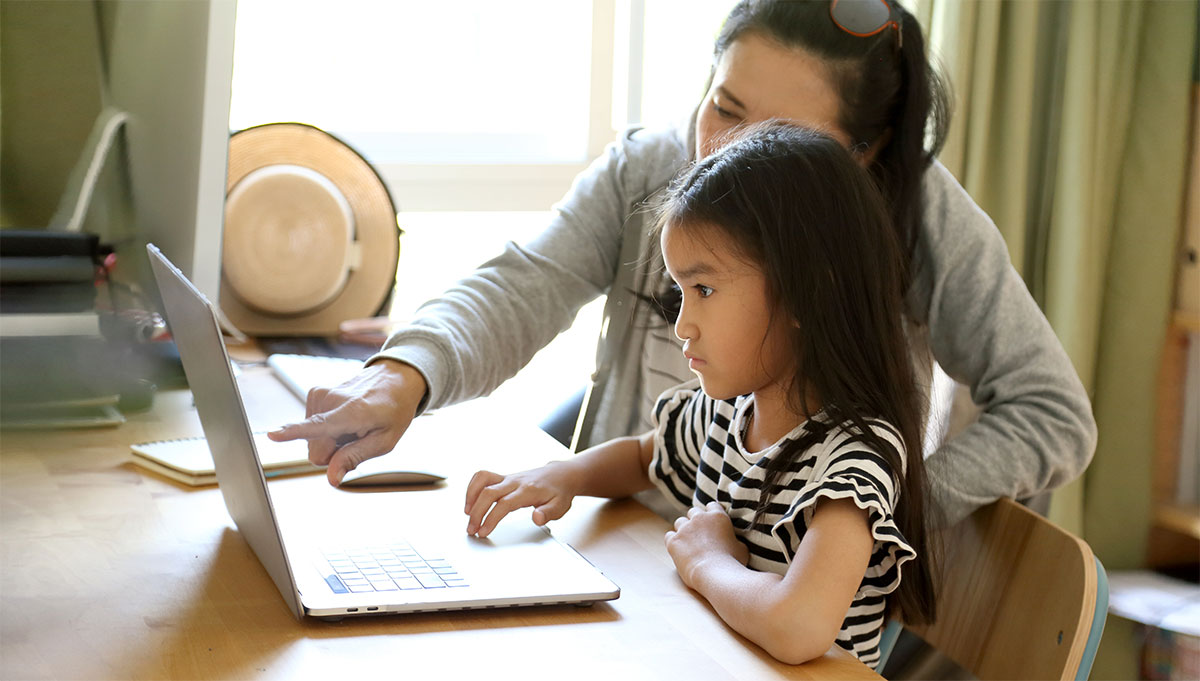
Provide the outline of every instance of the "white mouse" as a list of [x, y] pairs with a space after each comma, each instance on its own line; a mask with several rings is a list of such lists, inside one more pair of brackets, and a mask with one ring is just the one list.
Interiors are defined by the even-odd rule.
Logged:
[[431, 472], [412, 470], [380, 469], [368, 469], [363, 470], [357, 469], [348, 472], [343, 478], [340, 486], [345, 487], [402, 486], [418, 486], [433, 485], [444, 481], [445, 477]]

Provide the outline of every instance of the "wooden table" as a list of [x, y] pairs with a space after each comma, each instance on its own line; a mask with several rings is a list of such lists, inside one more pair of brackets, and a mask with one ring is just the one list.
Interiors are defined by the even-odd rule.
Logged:
[[[360, 618], [335, 622], [296, 620], [226, 513], [218, 488], [185, 487], [129, 464], [129, 443], [201, 434], [189, 391], [159, 394], [154, 409], [110, 430], [7, 432], [0, 434], [0, 679], [368, 679], [556, 678], [587, 679], [840, 679], [881, 678], [836, 646], [822, 658], [797, 667], [784, 666], [724, 625], [705, 601], [680, 583], [662, 541], [669, 524], [636, 502], [578, 499], [570, 513], [551, 527], [623, 588], [620, 599], [584, 608], [565, 606]], [[448, 484], [435, 490], [355, 494], [330, 488], [319, 474], [270, 481], [270, 489], [286, 532], [300, 517], [317, 512], [339, 519], [363, 513], [412, 513], [440, 505], [461, 508], [462, 491], [470, 472], [480, 467], [515, 471], [522, 463], [448, 448], [437, 468], [450, 474]], [[255, 369], [242, 380], [253, 428], [267, 428], [303, 412], [301, 405]], [[482, 401], [455, 408], [480, 414], [500, 408]], [[530, 427], [530, 438], [545, 437]]]

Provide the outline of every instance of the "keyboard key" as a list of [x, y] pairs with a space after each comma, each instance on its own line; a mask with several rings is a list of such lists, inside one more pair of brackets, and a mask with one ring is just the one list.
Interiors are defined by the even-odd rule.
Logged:
[[444, 557], [424, 557], [404, 541], [382, 545], [370, 546], [351, 549], [337, 548], [326, 550], [323, 554], [329, 566], [320, 566], [323, 574], [332, 573], [326, 579], [331, 589], [339, 593], [351, 592], [362, 593], [376, 590], [389, 591], [428, 588], [465, 587], [468, 583]]
[[432, 574], [415, 574], [415, 576], [424, 588], [444, 588], [445, 586], [441, 579], [431, 573]]

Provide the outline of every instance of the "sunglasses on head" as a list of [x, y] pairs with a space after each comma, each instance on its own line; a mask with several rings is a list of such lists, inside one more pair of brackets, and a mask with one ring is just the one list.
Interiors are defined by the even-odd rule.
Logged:
[[840, 29], [858, 37], [874, 36], [890, 27], [897, 31], [898, 47], [902, 47], [902, 36], [898, 14], [887, 0], [832, 0], [830, 7], [830, 14], [833, 21]]

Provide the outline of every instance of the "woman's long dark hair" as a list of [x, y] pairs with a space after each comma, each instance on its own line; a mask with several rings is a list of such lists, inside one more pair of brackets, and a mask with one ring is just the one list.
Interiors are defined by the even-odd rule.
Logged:
[[[870, 169], [883, 195], [905, 255], [904, 280], [906, 289], [910, 279], [909, 267], [922, 214], [922, 185], [924, 173], [943, 145], [951, 116], [948, 84], [930, 67], [920, 26], [915, 17], [891, 0], [901, 30], [886, 29], [873, 36], [859, 37], [842, 30], [831, 20], [829, 0], [742, 0], [728, 14], [714, 45], [714, 65], [738, 38], [754, 32], [785, 47], [801, 49], [824, 62], [840, 100], [838, 126], [852, 137], [852, 149], [865, 150], [881, 143]], [[695, 112], [690, 127], [690, 147], [694, 154]]]
[[[765, 275], [773, 309], [795, 324], [790, 340], [797, 370], [787, 389], [794, 411], [808, 417], [806, 399], [815, 397], [831, 424], [851, 432], [888, 461], [900, 496], [894, 520], [919, 559], [904, 564], [901, 583], [893, 601], [907, 623], [929, 622], [935, 616], [925, 474], [922, 453], [923, 396], [915, 381], [902, 319], [904, 256], [881, 195], [870, 176], [836, 140], [817, 132], [777, 122], [749, 127], [720, 151], [696, 162], [672, 183], [658, 208], [657, 228], [667, 225], [702, 236], [702, 230], [715, 229], [728, 236], [737, 255], [757, 265]], [[768, 492], [809, 443], [796, 441], [769, 465], [755, 523], [766, 509]], [[903, 462], [896, 448], [877, 436], [868, 423], [879, 418], [898, 429], [905, 448]]]

